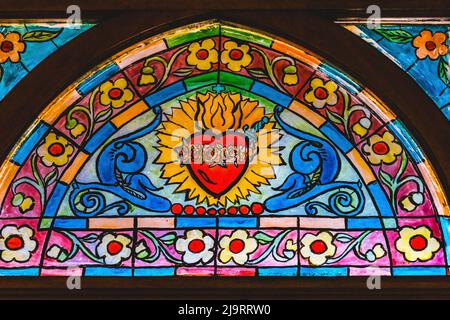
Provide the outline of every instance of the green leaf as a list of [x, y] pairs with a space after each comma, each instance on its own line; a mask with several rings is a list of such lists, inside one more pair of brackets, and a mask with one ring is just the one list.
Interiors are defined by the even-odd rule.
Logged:
[[169, 233], [160, 238], [160, 239], [164, 244], [169, 245], [173, 244], [177, 238], [177, 237], [176, 233], [172, 232], [173, 233]]
[[173, 74], [174, 75], [180, 77], [190, 76], [189, 75], [195, 70], [192, 68], [180, 68], [176, 70], [175, 70]]
[[445, 85], [449, 85], [450, 81], [450, 66], [442, 57], [439, 61], [438, 68], [438, 74], [440, 79]]
[[342, 234], [338, 234], [335, 236], [335, 240], [336, 240], [342, 243], [348, 243], [354, 239], [352, 236], [345, 234], [340, 233]]
[[274, 238], [270, 236], [265, 233], [261, 232], [257, 232], [254, 237], [259, 243], [264, 245], [265, 244], [271, 243], [274, 239]]
[[374, 29], [375, 32], [382, 36], [387, 40], [394, 43], [406, 43], [411, 41], [414, 37], [409, 32], [399, 29]]
[[344, 121], [343, 120], [338, 114], [328, 110], [329, 109], [326, 109], [326, 113], [328, 117], [333, 123], [338, 124], [343, 124]]
[[22, 40], [29, 42], [45, 42], [53, 39], [59, 35], [61, 33], [62, 29], [61, 30], [55, 31], [39, 30], [31, 31], [26, 33], [22, 36]]
[[268, 78], [268, 76], [265, 70], [263, 69], [249, 69], [248, 71], [250, 74], [251, 75], [256, 78]]
[[45, 186], [51, 185], [52, 183], [56, 181], [58, 175], [58, 171], [59, 170], [55, 169], [54, 170], [47, 174], [44, 178], [44, 182]]
[[392, 177], [388, 174], [380, 169], [379, 171], [379, 175], [382, 181], [389, 187], [393, 186], [392, 185]]
[[111, 116], [112, 112], [113, 112], [111, 108], [108, 108], [98, 113], [95, 117], [95, 121], [97, 122], [101, 122], [107, 119]]
[[80, 238], [83, 241], [89, 243], [93, 243], [97, 241], [98, 239], [98, 235], [94, 234], [89, 234], [85, 236]]

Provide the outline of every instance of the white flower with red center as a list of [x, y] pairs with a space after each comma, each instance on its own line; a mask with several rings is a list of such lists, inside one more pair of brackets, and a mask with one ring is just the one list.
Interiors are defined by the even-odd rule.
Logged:
[[300, 253], [302, 257], [308, 260], [311, 265], [315, 266], [319, 266], [325, 264], [329, 258], [331, 258], [335, 255], [336, 251], [336, 247], [333, 243], [333, 236], [328, 232], [322, 232], [317, 235], [312, 234], [308, 233], [301, 239], [302, 248], [300, 249]]
[[96, 252], [98, 257], [102, 258], [105, 264], [110, 265], [116, 265], [129, 258], [131, 254], [131, 249], [129, 246], [131, 243], [131, 238], [125, 235], [118, 235], [107, 233], [102, 237], [100, 242], [96, 248]]
[[20, 262], [25, 262], [29, 260], [32, 254], [37, 247], [37, 243], [33, 238], [34, 232], [31, 228], [27, 226], [23, 226], [19, 228], [16, 226], [8, 225], [3, 227], [1, 231], [0, 244], [0, 250], [1, 252], [0, 257], [2, 261], [9, 262], [13, 261]]
[[225, 264], [232, 260], [239, 265], [244, 265], [248, 260], [251, 253], [255, 252], [258, 246], [256, 239], [250, 236], [246, 230], [239, 229], [235, 231], [229, 236], [223, 236], [220, 240], [219, 244], [222, 250], [219, 255], [219, 260]]
[[175, 249], [182, 255], [182, 259], [184, 263], [191, 264], [196, 264], [200, 262], [204, 264], [208, 263], [213, 257], [214, 239], [209, 235], [200, 230], [191, 230], [186, 232], [184, 238], [178, 238], [175, 245]]
[[431, 260], [440, 248], [440, 242], [432, 235], [432, 231], [426, 226], [421, 226], [416, 228], [404, 227], [400, 231], [400, 237], [396, 240], [395, 245], [398, 251], [402, 252], [406, 261], [413, 262], [419, 261], [423, 262]]

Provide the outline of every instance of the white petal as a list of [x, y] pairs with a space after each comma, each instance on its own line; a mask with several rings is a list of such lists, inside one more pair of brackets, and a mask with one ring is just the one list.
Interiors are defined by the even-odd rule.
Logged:
[[243, 265], [247, 262], [248, 258], [248, 255], [243, 252], [239, 252], [241, 253], [235, 254], [232, 257], [232, 258], [236, 264]]
[[209, 251], [205, 251], [202, 258], [203, 263], [207, 263], [211, 260], [213, 256], [213, 252], [208, 250]]
[[203, 232], [200, 230], [189, 230], [186, 234], [186, 238], [189, 239], [202, 239], [203, 237]]
[[204, 240], [205, 248], [205, 250], [208, 250], [214, 247], [214, 240], [211, 236], [207, 235], [206, 235], [203, 240]]
[[194, 264], [200, 261], [202, 257], [202, 255], [198, 253], [193, 253], [188, 251], [188, 252], [185, 253], [182, 258], [183, 258], [183, 261], [188, 264]]
[[27, 226], [22, 226], [22, 227], [18, 229], [18, 231], [25, 239], [25, 237], [29, 239], [30, 238], [33, 236], [34, 232], [32, 229]]
[[7, 238], [11, 235], [16, 234], [14, 235], [20, 234], [16, 226], [8, 225], [2, 229], [1, 233], [3, 237], [3, 238]]
[[183, 252], [182, 253], [187, 251], [187, 245], [188, 241], [187, 240], [183, 238], [178, 238], [175, 245], [175, 249], [179, 252]]

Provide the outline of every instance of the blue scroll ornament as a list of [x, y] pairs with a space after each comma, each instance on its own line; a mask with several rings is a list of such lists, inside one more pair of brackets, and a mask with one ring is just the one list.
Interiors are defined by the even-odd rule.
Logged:
[[[335, 181], [340, 169], [340, 160], [336, 151], [326, 140], [294, 128], [282, 120], [279, 116], [284, 108], [277, 106], [274, 111], [275, 118], [279, 124], [286, 133], [303, 141], [296, 145], [292, 150], [289, 157], [289, 165], [294, 172], [288, 176], [282, 185], [273, 189], [281, 192], [269, 198], [265, 202], [266, 210], [270, 212], [276, 212], [296, 207], [305, 203], [305, 210], [308, 215], [316, 215], [319, 207], [336, 215], [349, 217], [358, 215], [364, 207], [365, 200], [361, 187], [361, 182], [343, 182]], [[328, 203], [324, 203], [319, 201], [310, 201], [325, 193], [331, 193], [328, 198]]]
[[[166, 212], [170, 210], [171, 202], [166, 198], [152, 193], [160, 189], [155, 187], [147, 176], [141, 173], [144, 169], [148, 158], [144, 146], [134, 140], [142, 137], [152, 132], [161, 123], [162, 117], [162, 112], [160, 107], [155, 107], [154, 110], [156, 117], [150, 124], [134, 132], [115, 139], [106, 145], [101, 152], [97, 160], [96, 166], [96, 170], [99, 181], [98, 183], [85, 183], [75, 182], [69, 200], [70, 206], [75, 215], [85, 217], [92, 217], [116, 210], [119, 215], [124, 215], [130, 211], [132, 205], [142, 208], [149, 211], [160, 212]], [[107, 204], [104, 192], [113, 194], [122, 200], [109, 204]]]

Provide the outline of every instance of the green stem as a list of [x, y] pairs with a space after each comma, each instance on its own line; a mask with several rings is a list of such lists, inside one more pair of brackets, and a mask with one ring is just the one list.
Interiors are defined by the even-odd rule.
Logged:
[[157, 90], [167, 79], [174, 63], [176, 58], [182, 53], [187, 50], [187, 46], [179, 49], [176, 53], [172, 55], [168, 62], [163, 58], [159, 56], [152, 57], [147, 59], [144, 64], [144, 67], [148, 66], [150, 63], [154, 61], [159, 62], [163, 65], [164, 69], [164, 71], [163, 75], [156, 85], [149, 91], [149, 93]]
[[174, 263], [175, 264], [182, 264], [182, 261], [176, 258], [171, 255], [170, 254], [165, 247], [161, 242], [160, 239], [155, 236], [150, 232], [143, 230], [139, 232], [142, 234], [152, 241], [153, 245], [154, 245], [157, 252], [152, 256], [150, 258], [142, 259], [141, 260], [148, 262], [154, 262], [159, 256], [159, 250], [164, 255], [167, 260]]
[[99, 263], [104, 263], [102, 259], [99, 258], [88, 249], [84, 244], [84, 243], [79, 240], [75, 235], [68, 231], [61, 231], [62, 235], [63, 234], [72, 241], [72, 249], [66, 260], [68, 260], [72, 258], [77, 254], [78, 250], [81, 250], [83, 254], [93, 261]]
[[274, 72], [274, 67], [276, 63], [283, 60], [288, 61], [291, 65], [295, 65], [295, 63], [293, 59], [289, 57], [281, 56], [274, 58], [272, 62], [271, 63], [269, 59], [264, 52], [259, 49], [255, 48], [252, 48], [252, 50], [260, 54], [263, 59], [266, 70], [270, 79], [275, 86], [280, 90], [284, 92], [288, 93], [286, 89], [282, 86], [276, 78]]
[[249, 265], [254, 265], [259, 263], [264, 260], [272, 253], [272, 254], [276, 261], [281, 262], [286, 262], [290, 260], [290, 259], [284, 256], [280, 256], [277, 251], [277, 249], [284, 238], [288, 233], [293, 231], [289, 229], [284, 231], [279, 234], [273, 239], [271, 244], [260, 256], [253, 260], [248, 261], [246, 264]]
[[[354, 255], [356, 255], [364, 260], [365, 260], [365, 256], [364, 254], [360, 252], [360, 245], [362, 242], [372, 231], [365, 231], [365, 232], [361, 234], [358, 238], [354, 238], [354, 239], [347, 247], [338, 257], [327, 260], [326, 264], [328, 265], [331, 264], [335, 263], [343, 259], [347, 254], [353, 250], [356, 250]], [[340, 234], [338, 234], [334, 236], [336, 237]]]

